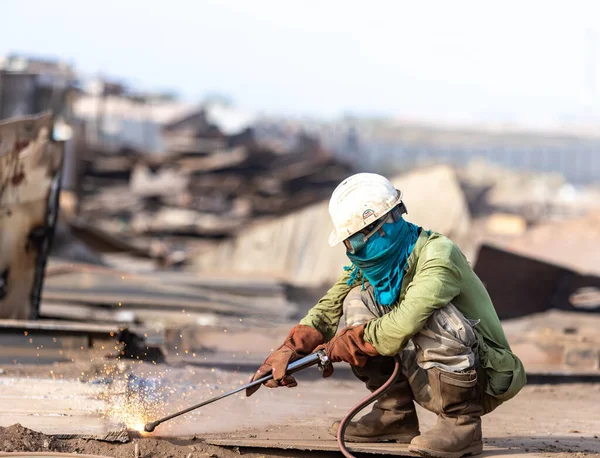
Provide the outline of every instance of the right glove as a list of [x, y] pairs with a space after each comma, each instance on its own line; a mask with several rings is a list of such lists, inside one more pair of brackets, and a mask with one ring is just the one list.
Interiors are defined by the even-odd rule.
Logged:
[[[250, 381], [251, 382], [263, 377], [273, 371], [273, 379], [269, 380], [263, 384], [269, 388], [275, 388], [280, 386], [295, 387], [297, 383], [293, 376], [286, 374], [287, 368], [289, 364], [299, 359], [312, 353], [315, 348], [323, 343], [324, 339], [321, 333], [317, 330], [309, 326], [303, 325], [296, 325], [290, 332], [283, 344], [269, 356], [256, 372]], [[246, 396], [249, 397], [259, 389], [261, 385], [257, 385], [246, 389]]]

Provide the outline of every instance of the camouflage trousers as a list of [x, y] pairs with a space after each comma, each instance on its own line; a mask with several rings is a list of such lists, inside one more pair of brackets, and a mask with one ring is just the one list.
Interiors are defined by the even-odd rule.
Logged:
[[[421, 331], [414, 335], [407, 345], [400, 353], [402, 375], [408, 380], [415, 401], [423, 407], [431, 411], [437, 410], [434, 406], [437, 401], [433, 396], [427, 370], [436, 367], [443, 371], [452, 372], [461, 372], [479, 369], [477, 338], [473, 329], [478, 322], [467, 319], [453, 304], [450, 303], [436, 311], [429, 317]], [[366, 281], [364, 291], [360, 286], [352, 289], [343, 303], [345, 326], [360, 325], [372, 319], [380, 317], [389, 312], [391, 308], [378, 305], [374, 298], [372, 287]], [[382, 365], [380, 360], [373, 368], [381, 368], [386, 367], [389, 374], [373, 375], [383, 383], [391, 373], [393, 357], [377, 357], [375, 358], [389, 360]], [[357, 371], [352, 368], [357, 376], [365, 370]], [[376, 386], [368, 386], [369, 390]]]

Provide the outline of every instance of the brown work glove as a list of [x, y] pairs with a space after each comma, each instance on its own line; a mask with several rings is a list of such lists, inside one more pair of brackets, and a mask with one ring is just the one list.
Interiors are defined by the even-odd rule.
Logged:
[[[296, 381], [291, 375], [286, 374], [288, 364], [312, 353], [315, 348], [323, 343], [324, 339], [321, 333], [312, 327], [304, 325], [296, 325], [290, 332], [283, 344], [269, 356], [256, 372], [250, 381], [253, 381], [263, 377], [273, 371], [274, 378], [264, 383], [264, 385], [270, 388], [281, 386], [293, 387], [298, 385]], [[246, 396], [249, 397], [260, 388], [260, 384], [246, 389]]]
[[[364, 325], [347, 327], [326, 344], [318, 346], [315, 351], [324, 349], [331, 363], [337, 362], [346, 362], [354, 366], [363, 367], [366, 363], [368, 358], [380, 355], [374, 346], [364, 340], [364, 333], [365, 323]], [[333, 373], [333, 365], [330, 364], [323, 373], [323, 377], [330, 377]]]

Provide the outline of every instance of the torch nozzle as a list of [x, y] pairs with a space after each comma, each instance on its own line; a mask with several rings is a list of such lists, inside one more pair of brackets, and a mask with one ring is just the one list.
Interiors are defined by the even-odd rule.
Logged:
[[149, 432], [149, 433], [153, 432], [160, 422], [156, 421], [154, 422], [150, 422], [145, 424], [144, 429], [145, 432]]

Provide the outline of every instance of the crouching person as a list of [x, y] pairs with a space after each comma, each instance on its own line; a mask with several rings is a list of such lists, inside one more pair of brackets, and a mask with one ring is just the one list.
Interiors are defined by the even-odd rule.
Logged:
[[[412, 224], [402, 217], [406, 210], [401, 193], [385, 178], [377, 174], [360, 173], [349, 178], [336, 187], [328, 207], [335, 228], [329, 240], [332, 247], [343, 242], [350, 264], [327, 293], [291, 331], [283, 345], [269, 356], [252, 379], [256, 379], [273, 370], [274, 379], [266, 383], [267, 387], [296, 386], [294, 378], [285, 372], [288, 364], [319, 349], [324, 349], [332, 362], [349, 362], [354, 374], [373, 392], [387, 381], [394, 368], [394, 355], [400, 355], [401, 375], [389, 391], [374, 404], [372, 411], [347, 427], [345, 435], [347, 441], [364, 442], [393, 441], [410, 444], [408, 450], [427, 456], [458, 458], [464, 455], [481, 453], [483, 448], [481, 417], [516, 395], [525, 384], [526, 378], [521, 361], [512, 353], [489, 295], [460, 250], [450, 239]], [[414, 402], [438, 415], [437, 423], [432, 429], [421, 434]], [[336, 421], [330, 431], [335, 436], [339, 425]], [[338, 333], [339, 322], [344, 321], [345, 327]], [[256, 391], [256, 387], [247, 391], [248, 397]]]

